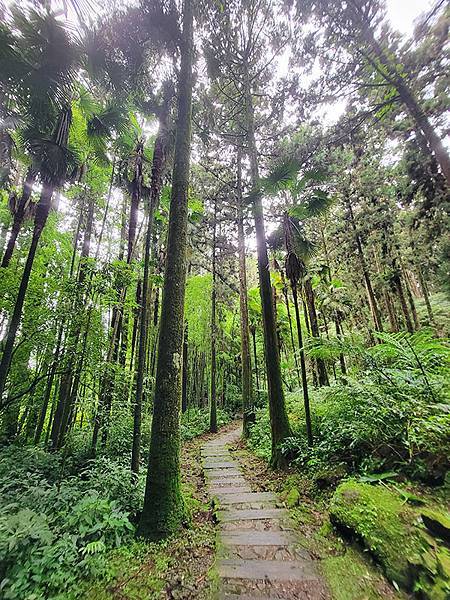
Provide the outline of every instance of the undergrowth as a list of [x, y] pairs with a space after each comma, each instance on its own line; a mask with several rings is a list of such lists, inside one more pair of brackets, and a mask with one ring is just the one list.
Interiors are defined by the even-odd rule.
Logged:
[[[411, 335], [405, 334], [378, 334], [381, 342], [368, 350], [349, 340], [326, 340], [309, 347], [309, 354], [329, 359], [343, 352], [351, 360], [349, 373], [327, 387], [311, 390], [311, 407], [315, 443], [312, 448], [307, 446], [302, 393], [298, 391], [287, 395], [287, 404], [293, 435], [284, 442], [282, 448], [293, 466], [316, 477], [337, 477], [356, 473], [365, 474], [396, 471], [410, 478], [433, 484], [443, 483], [449, 465], [450, 445], [448, 434], [450, 426], [449, 387], [449, 348], [445, 340], [434, 338], [430, 330]], [[258, 456], [270, 460], [270, 422], [267, 409], [258, 411], [256, 423], [252, 427], [249, 443]]]
[[[104, 454], [90, 460], [83, 448], [76, 448], [76, 435], [64, 450], [58, 453], [50, 453], [38, 447], [22, 447], [13, 445], [2, 450], [0, 457], [0, 597], [6, 600], [71, 600], [81, 597], [87, 581], [109, 579], [121, 569], [117, 566], [132, 559], [138, 563], [142, 554], [155, 553], [155, 548], [134, 541], [135, 529], [143, 499], [145, 480], [145, 465], [138, 477], [131, 474], [129, 453], [113, 455], [111, 449], [120, 447], [120, 441], [111, 441]], [[182, 439], [192, 439], [208, 430], [208, 411], [192, 410], [182, 418]], [[191, 512], [199, 509], [189, 490], [185, 495]], [[219, 411], [219, 425], [229, 421], [227, 413]]]

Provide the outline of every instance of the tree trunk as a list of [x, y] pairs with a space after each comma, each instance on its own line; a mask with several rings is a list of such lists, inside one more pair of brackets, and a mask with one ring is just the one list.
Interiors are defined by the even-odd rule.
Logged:
[[291, 433], [285, 402], [282, 380], [276, 326], [276, 316], [273, 310], [271, 285], [269, 263], [266, 240], [262, 199], [261, 194], [258, 190], [259, 182], [259, 169], [254, 127], [254, 111], [247, 65], [244, 63], [245, 75], [245, 104], [247, 139], [251, 176], [251, 184], [256, 193], [252, 206], [255, 225], [257, 245], [257, 256], [260, 294], [261, 298], [263, 323], [265, 357], [271, 427], [272, 451], [271, 464], [274, 468], [284, 466], [286, 463], [279, 446]]
[[260, 393], [260, 383], [259, 372], [257, 355], [256, 342], [256, 327], [251, 327], [250, 332], [251, 330], [253, 345], [253, 349], [255, 368], [256, 388], [258, 401], [259, 401]]
[[180, 487], [180, 422], [182, 349], [183, 341], [188, 211], [188, 190], [191, 141], [193, 41], [193, 13], [192, 0], [184, 0], [183, 29], [181, 48], [181, 62], [178, 91], [178, 109], [174, 164], [169, 218], [166, 265], [158, 348], [157, 367], [148, 470], [144, 503], [136, 535], [149, 539], [161, 539], [177, 531], [185, 518], [185, 509]]
[[212, 277], [211, 300], [211, 325], [210, 329], [211, 337], [211, 368], [210, 391], [210, 418], [209, 429], [211, 433], [217, 433], [217, 399], [216, 394], [217, 372], [216, 351], [217, 337], [216, 314], [216, 238], [217, 216], [217, 198], [214, 198], [213, 230], [212, 239]]
[[253, 404], [252, 373], [250, 351], [249, 328], [247, 293], [246, 258], [245, 253], [244, 218], [243, 211], [241, 153], [238, 149], [237, 162], [237, 221], [238, 243], [239, 267], [239, 289], [240, 311], [241, 353], [242, 401], [243, 399], [243, 434], [244, 438], [248, 438], [250, 431], [250, 424], [255, 421], [255, 416]]
[[147, 355], [146, 351], [148, 338], [149, 304], [150, 291], [149, 287], [151, 246], [153, 237], [154, 214], [159, 202], [166, 157], [167, 135], [169, 108], [169, 99], [166, 94], [163, 108], [161, 112], [158, 135], [155, 140], [152, 164], [152, 172], [151, 177], [147, 227], [145, 240], [144, 259], [144, 269], [139, 320], [140, 325], [136, 380], [136, 390], [133, 415], [133, 442], [132, 449], [131, 470], [135, 473], [139, 472], [141, 437], [142, 403], [144, 378], [147, 368]]
[[414, 329], [406, 301], [403, 288], [402, 282], [399, 274], [395, 274], [394, 283], [400, 302], [405, 321], [406, 327], [409, 333], [414, 333]]
[[291, 280], [291, 286], [294, 303], [295, 312], [299, 347], [300, 347], [300, 359], [302, 379], [302, 383], [304, 402], [306, 432], [307, 430], [308, 445], [313, 446], [313, 437], [311, 420], [309, 399], [307, 377], [306, 370], [305, 355], [303, 347], [303, 341], [302, 336], [300, 316], [298, 302], [297, 284]]
[[[340, 340], [342, 337], [342, 331], [341, 326], [340, 319], [338, 315], [336, 315], [334, 320], [335, 322], [336, 335]], [[341, 352], [339, 355], [339, 359], [341, 371], [342, 375], [346, 375], [347, 373], [346, 365], [344, 356]]]
[[50, 211], [53, 187], [47, 183], [43, 183], [40, 199], [36, 209], [36, 213], [32, 238], [13, 311], [0, 365], [0, 406], [1, 408], [3, 394], [5, 390], [7, 378], [11, 362], [15, 340], [20, 323], [23, 307], [33, 264], [39, 241]]
[[12, 227], [3, 258], [1, 263], [1, 267], [5, 268], [9, 265], [15, 246], [16, 241], [22, 225], [24, 221], [27, 207], [32, 193], [32, 189], [36, 178], [36, 173], [29, 166], [26, 176], [20, 200], [14, 214]]
[[417, 264], [416, 268], [420, 286], [426, 307], [431, 326], [435, 326], [434, 316], [431, 305], [429, 295], [428, 287], [425, 281], [421, 267]]
[[414, 327], [416, 331], [420, 329], [420, 325], [416, 308], [414, 300], [408, 281], [407, 275], [405, 270], [403, 270], [403, 279], [407, 297], [413, 321]]
[[380, 313], [367, 267], [366, 261], [362, 247], [361, 241], [357, 230], [352, 207], [349, 199], [347, 199], [347, 206], [351, 224], [355, 239], [360, 265], [362, 270], [372, 317], [376, 331], [383, 331]]
[[183, 354], [182, 361], [183, 359], [182, 370], [182, 413], [186, 413], [188, 406], [188, 348], [188, 323], [189, 322], [185, 321], [185, 326], [183, 344]]
[[[308, 309], [308, 313], [312, 337], [320, 338], [320, 335], [315, 304], [314, 293], [310, 279], [306, 277], [303, 283], [305, 292], [306, 302]], [[316, 361], [318, 376], [318, 380], [319, 386], [325, 386], [329, 385], [329, 381], [325, 363], [323, 359], [317, 357]]]
[[59, 360], [63, 329], [63, 325], [60, 325], [53, 361], [49, 373], [44, 394], [44, 396], [38, 421], [36, 427], [34, 437], [34, 443], [38, 444], [41, 437], [46, 417], [55, 375]]

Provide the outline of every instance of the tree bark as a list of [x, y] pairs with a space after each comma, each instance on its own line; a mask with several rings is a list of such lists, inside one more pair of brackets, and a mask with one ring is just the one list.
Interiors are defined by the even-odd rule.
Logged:
[[241, 153], [238, 149], [237, 162], [237, 221], [238, 243], [239, 267], [239, 289], [240, 311], [241, 353], [241, 370], [243, 413], [243, 434], [244, 438], [248, 438], [250, 431], [250, 424], [255, 421], [255, 417], [253, 401], [252, 370], [250, 352], [249, 327], [247, 292], [247, 284], [246, 265], [245, 246], [244, 223], [242, 189], [242, 172]]
[[10, 322], [7, 336], [0, 365], [0, 408], [2, 403], [2, 399], [5, 389], [13, 352], [13, 349], [21, 319], [22, 311], [29, 282], [32, 268], [39, 241], [50, 211], [52, 195], [54, 190], [52, 186], [46, 183], [43, 183], [40, 199], [36, 209], [32, 238], [13, 311]]
[[185, 509], [180, 487], [180, 422], [182, 349], [183, 341], [188, 211], [188, 193], [191, 139], [193, 69], [193, 13], [192, 0], [184, 0], [182, 41], [181, 46], [181, 64], [178, 88], [178, 109], [174, 164], [169, 218], [166, 265], [158, 348], [157, 367], [148, 470], [144, 503], [137, 534], [147, 539], [162, 539], [178, 530], [185, 518]]
[[217, 373], [216, 348], [217, 342], [216, 309], [216, 238], [217, 216], [217, 198], [214, 198], [213, 226], [212, 243], [212, 277], [211, 300], [211, 322], [210, 326], [211, 340], [211, 347], [210, 351], [211, 365], [210, 390], [210, 420], [209, 429], [211, 433], [217, 433], [217, 397], [216, 393]]
[[272, 451], [271, 464], [274, 468], [286, 466], [286, 462], [280, 450], [280, 445], [291, 433], [285, 402], [282, 380], [276, 326], [276, 316], [273, 309], [269, 262], [266, 241], [262, 198], [259, 189], [259, 174], [258, 157], [255, 136], [254, 113], [248, 68], [244, 62], [244, 77], [245, 111], [248, 152], [250, 163], [251, 181], [255, 196], [252, 207], [256, 233], [258, 270], [263, 322], [265, 357], [271, 427]]
[[356, 245], [361, 268], [363, 275], [368, 297], [369, 305], [374, 325], [376, 331], [383, 331], [380, 313], [377, 301], [373, 289], [367, 266], [367, 264], [363, 250], [360, 237], [357, 230], [352, 207], [350, 200], [347, 198], [346, 202], [352, 228], [354, 235]]
[[20, 200], [13, 217], [13, 222], [10, 234], [2, 260], [1, 267], [5, 268], [9, 265], [15, 246], [17, 238], [24, 221], [27, 207], [32, 193], [32, 189], [36, 178], [36, 172], [30, 167], [29, 167], [26, 175]]
[[131, 470], [135, 473], [139, 472], [141, 437], [142, 403], [144, 380], [147, 364], [147, 355], [146, 350], [147, 346], [149, 313], [149, 291], [150, 263], [151, 246], [153, 237], [154, 214], [159, 202], [166, 159], [167, 133], [169, 109], [169, 99], [166, 94], [163, 108], [161, 112], [158, 135], [155, 140], [153, 156], [148, 215], [144, 254], [144, 269], [139, 320], [140, 324], [136, 380], [136, 390], [133, 415], [133, 436]]
[[291, 280], [291, 286], [294, 303], [295, 312], [299, 347], [300, 347], [300, 360], [302, 379], [302, 384], [304, 401], [305, 417], [305, 422], [309, 447], [313, 445], [313, 437], [311, 420], [309, 399], [307, 377], [306, 370], [305, 355], [303, 347], [303, 343], [301, 325], [298, 301], [298, 297], [297, 286], [295, 282]]
[[[303, 283], [308, 311], [311, 333], [313, 337], [320, 338], [320, 335], [316, 310], [315, 305], [314, 293], [310, 279], [306, 277]], [[318, 380], [319, 386], [325, 386], [329, 385], [329, 381], [325, 363], [323, 359], [317, 357], [316, 361], [318, 376]]]

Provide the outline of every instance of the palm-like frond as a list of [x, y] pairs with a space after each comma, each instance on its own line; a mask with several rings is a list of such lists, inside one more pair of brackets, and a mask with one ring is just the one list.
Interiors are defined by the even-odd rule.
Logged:
[[412, 370], [423, 370], [427, 372], [444, 372], [448, 373], [450, 369], [450, 348], [447, 341], [434, 337], [434, 332], [430, 329], [423, 329], [413, 334], [405, 332], [393, 333], [388, 333], [374, 332], [374, 335], [383, 342], [376, 345], [370, 351], [375, 358], [400, 368]]
[[275, 165], [266, 177], [260, 179], [260, 186], [263, 191], [270, 195], [275, 194], [283, 190], [292, 189], [296, 182], [298, 173], [302, 165], [296, 158], [289, 158]]
[[100, 111], [92, 115], [87, 124], [87, 135], [93, 138], [104, 137], [110, 137], [113, 133], [117, 133], [119, 135], [125, 133], [129, 123], [126, 108], [123, 106], [112, 103], [109, 103]]
[[3, 48], [0, 55], [0, 76], [5, 90], [14, 96], [16, 102], [22, 110], [39, 112], [41, 104], [48, 102], [55, 103], [59, 106], [66, 104], [71, 95], [79, 59], [79, 47], [65, 26], [49, 13], [42, 14], [34, 10], [23, 11], [16, 8], [12, 10], [13, 24], [8, 33], [3, 27], [0, 35]]

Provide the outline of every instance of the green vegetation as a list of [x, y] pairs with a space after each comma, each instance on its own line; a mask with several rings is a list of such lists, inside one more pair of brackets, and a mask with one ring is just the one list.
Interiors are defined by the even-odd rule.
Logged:
[[[10, 600], [52, 600], [206, 596], [212, 591], [208, 571], [214, 561], [214, 513], [207, 507], [198, 438], [215, 433], [234, 418], [242, 418], [244, 444], [270, 467], [263, 479], [285, 481], [277, 489], [301, 526], [309, 529], [335, 598], [362, 598], [366, 572], [371, 582], [367, 597], [398, 594], [357, 552], [364, 545], [397, 585], [439, 600], [447, 595], [448, 548], [449, 524], [445, 510], [450, 452], [449, 152], [447, 145], [449, 6], [434, 0], [422, 15], [409, 2], [397, 23], [392, 0], [219, 0], [139, 0], [111, 5], [94, 0], [0, 0], [0, 595]], [[340, 542], [336, 531], [327, 528], [329, 510], [334, 523], [353, 531], [355, 540]], [[393, 561], [404, 543], [405, 553], [397, 566]]]
[[[450, 590], [449, 552], [439, 535], [429, 536], [421, 524], [421, 511], [406, 504], [400, 495], [384, 487], [348, 481], [338, 487], [333, 497], [330, 507], [330, 517], [333, 523], [359, 536], [365, 546], [383, 567], [388, 579], [408, 590], [420, 591], [426, 598], [446, 598]], [[436, 514], [435, 520], [448, 520], [448, 516]]]

